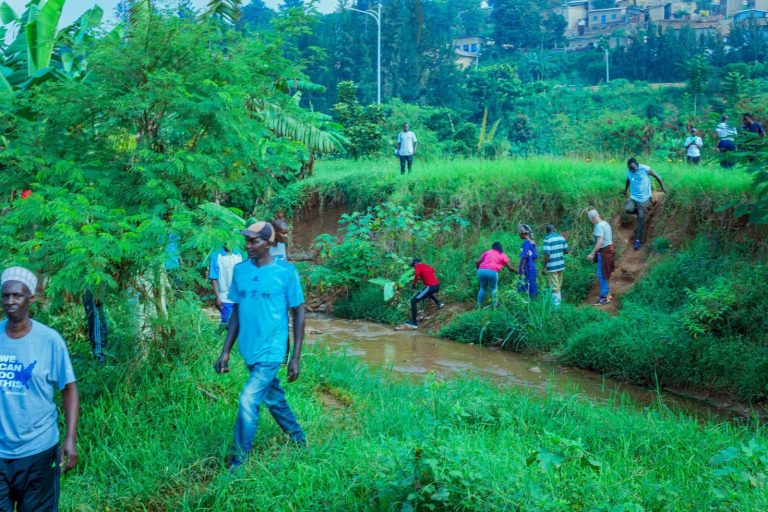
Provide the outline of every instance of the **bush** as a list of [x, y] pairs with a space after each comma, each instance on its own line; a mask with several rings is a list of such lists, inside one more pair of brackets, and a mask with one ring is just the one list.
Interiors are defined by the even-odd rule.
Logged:
[[498, 345], [513, 348], [518, 346], [518, 342], [524, 338], [524, 325], [518, 316], [504, 309], [479, 309], [458, 314], [445, 326], [440, 331], [439, 336], [464, 343], [477, 343], [481, 345]]
[[372, 284], [367, 284], [359, 288], [355, 288], [346, 295], [336, 301], [333, 308], [334, 315], [342, 318], [355, 319], [362, 319], [392, 324], [402, 323], [408, 316], [408, 304], [400, 300], [395, 299], [389, 302], [384, 302], [381, 288]]

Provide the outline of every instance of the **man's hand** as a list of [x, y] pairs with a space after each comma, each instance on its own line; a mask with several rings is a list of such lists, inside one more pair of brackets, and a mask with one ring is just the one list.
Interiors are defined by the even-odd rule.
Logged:
[[299, 362], [298, 358], [292, 358], [288, 364], [287, 375], [287, 382], [293, 382], [297, 380], [300, 373], [300, 369]]
[[217, 295], [215, 299], [215, 305], [216, 309], [220, 312], [222, 311], [222, 304], [221, 300]]
[[547, 274], [546, 270], [546, 266], [543, 266], [542, 269], [542, 275], [546, 275]]
[[75, 441], [72, 437], [67, 436], [63, 442], [59, 465], [63, 467], [63, 473], [66, 473], [72, 469], [77, 464], [78, 458], [78, 454]]
[[595, 257], [595, 253], [593, 252], [592, 252], [588, 254], [586, 258], [590, 261], [593, 261]]
[[214, 370], [218, 373], [229, 373], [230, 369], [228, 365], [230, 357], [229, 353], [222, 353], [220, 357], [214, 365]]

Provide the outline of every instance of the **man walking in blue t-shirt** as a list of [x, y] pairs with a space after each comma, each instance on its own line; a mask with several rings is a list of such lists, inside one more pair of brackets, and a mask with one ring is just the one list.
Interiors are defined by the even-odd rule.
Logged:
[[249, 259], [236, 266], [229, 294], [234, 306], [222, 352], [214, 367], [217, 373], [228, 372], [231, 349], [237, 339], [240, 353], [248, 367], [249, 377], [239, 398], [239, 407], [234, 433], [234, 453], [227, 458], [227, 465], [234, 469], [244, 463], [253, 446], [261, 403], [265, 404], [281, 428], [295, 443], [304, 444], [305, 436], [285, 398], [285, 394], [276, 376], [285, 356], [285, 341], [288, 335], [288, 308], [292, 309], [293, 321], [294, 351], [288, 365], [288, 382], [294, 382], [299, 376], [299, 367], [304, 331], [304, 298], [297, 272], [292, 265], [274, 260], [269, 250], [275, 239], [275, 231], [271, 223], [257, 222], [241, 232], [246, 240], [245, 248]]
[[[74, 374], [66, 345], [58, 332], [30, 318], [30, 307], [34, 300], [37, 278], [32, 272], [22, 267], [10, 267], [1, 274], [2, 307], [7, 319], [0, 323], [0, 447], [0, 511], [58, 511], [60, 468], [66, 473], [76, 465], [78, 458], [76, 438], [79, 409], [79, 398]], [[59, 446], [58, 414], [54, 394], [57, 389], [61, 391], [66, 425], [64, 442]]]
[[635, 234], [634, 249], [639, 250], [641, 246], [646, 218], [649, 208], [652, 202], [652, 193], [650, 179], [649, 177], [653, 177], [661, 186], [662, 192], [666, 192], [666, 188], [660, 176], [656, 173], [647, 165], [639, 164], [635, 158], [630, 158], [627, 163], [628, 168], [625, 185], [624, 194], [626, 196], [629, 190], [629, 196], [625, 205], [625, 211], [628, 215], [637, 214], [637, 220]]

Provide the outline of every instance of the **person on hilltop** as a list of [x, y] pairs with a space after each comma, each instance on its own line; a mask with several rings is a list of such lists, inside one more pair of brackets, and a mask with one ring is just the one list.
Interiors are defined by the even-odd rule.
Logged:
[[612, 235], [612, 229], [609, 223], [601, 219], [597, 210], [593, 209], [588, 212], [588, 218], [594, 226], [593, 232], [595, 243], [591, 252], [587, 255], [587, 259], [596, 263], [596, 273], [599, 285], [599, 296], [594, 305], [599, 306], [607, 305], [611, 299], [610, 295], [609, 280], [615, 268], [614, 259], [614, 249]]
[[484, 252], [481, 256], [475, 263], [479, 284], [479, 290], [477, 298], [477, 307], [481, 309], [485, 295], [489, 292], [493, 307], [497, 307], [496, 295], [498, 286], [499, 271], [504, 267], [517, 274], [517, 270], [511, 266], [509, 257], [503, 251], [501, 243], [497, 241], [493, 243], [491, 249]]
[[703, 143], [702, 139], [698, 134], [698, 130], [694, 127], [690, 127], [690, 135], [685, 140], [684, 144], [686, 151], [686, 159], [688, 164], [697, 165], [700, 163], [701, 155], [701, 150], [703, 147]]
[[405, 325], [414, 329], [418, 327], [417, 318], [417, 313], [418, 303], [425, 299], [430, 299], [434, 302], [438, 309], [442, 309], [444, 305], [436, 296], [440, 288], [438, 279], [436, 277], [434, 268], [422, 262], [419, 258], [414, 258], [411, 265], [414, 269], [414, 279], [412, 285], [415, 288], [419, 280], [425, 287], [411, 299], [411, 306], [412, 320], [405, 323]]
[[519, 224], [519, 235], [523, 242], [521, 247], [518, 274], [525, 279], [518, 286], [519, 291], [532, 297], [537, 297], [537, 287], [536, 283], [537, 271], [535, 261], [538, 257], [538, 254], [535, 241], [533, 237], [532, 229], [526, 224]]
[[396, 154], [399, 156], [401, 174], [405, 175], [407, 163], [408, 172], [412, 171], [413, 158], [417, 149], [418, 141], [415, 133], [411, 131], [408, 123], [402, 124], [402, 131], [398, 134]]
[[[717, 143], [716, 148], [719, 153], [726, 153], [736, 151], [735, 138], [738, 134], [738, 130], [728, 124], [729, 117], [725, 114], [721, 116], [721, 121], [716, 127], [715, 132], [717, 139]], [[724, 154], [720, 159], [720, 165], [724, 168], [729, 168], [734, 165], [733, 161]]]
[[[78, 460], [76, 441], [79, 412], [79, 398], [73, 370], [66, 344], [58, 332], [30, 318], [30, 306], [34, 302], [37, 279], [34, 273], [23, 267], [9, 267], [0, 276], [2, 291], [2, 305], [6, 318], [0, 324], [0, 449], [0, 511], [58, 511], [60, 470], [65, 473], [74, 468]], [[66, 429], [64, 440], [60, 449], [57, 410], [54, 394], [57, 389], [61, 391]]]
[[275, 239], [275, 229], [268, 222], [257, 222], [240, 232], [245, 237], [248, 259], [235, 267], [233, 279], [228, 295], [234, 306], [222, 352], [213, 369], [218, 373], [229, 372], [230, 351], [237, 339], [239, 351], [248, 369], [248, 378], [239, 397], [239, 406], [234, 432], [234, 450], [225, 463], [232, 471], [245, 462], [252, 448], [257, 428], [260, 406], [264, 403], [278, 424], [291, 440], [299, 445], [305, 444], [305, 435], [287, 401], [277, 375], [285, 356], [285, 341], [288, 335], [288, 309], [291, 308], [293, 318], [294, 350], [287, 369], [287, 380], [292, 383], [299, 377], [305, 318], [304, 297], [297, 271], [292, 265], [276, 261], [269, 250]]
[[546, 227], [546, 235], [543, 242], [544, 264], [541, 272], [547, 276], [550, 289], [551, 289], [552, 301], [555, 307], [559, 306], [562, 301], [561, 291], [565, 266], [564, 255], [569, 252], [569, 248], [566, 239], [555, 231], [555, 226], [549, 223]]
[[761, 137], [765, 137], [766, 134], [764, 129], [761, 124], [754, 120], [754, 116], [748, 112], [743, 115], [743, 129], [748, 132], [757, 134]]
[[650, 177], [652, 177], [661, 185], [662, 192], [666, 192], [666, 188], [660, 176], [647, 165], [639, 164], [635, 158], [630, 158], [627, 162], [628, 169], [626, 176], [625, 188], [623, 193], [626, 197], [629, 190], [629, 196], [625, 204], [624, 210], [629, 215], [636, 214], [637, 220], [635, 232], [634, 249], [638, 251], [641, 247], [647, 213], [652, 201], [652, 194]]
[[270, 249], [270, 253], [276, 260], [288, 262], [287, 247], [288, 238], [290, 227], [284, 219], [276, 219], [271, 222], [275, 230], [275, 243]]
[[225, 328], [228, 324], [234, 309], [234, 303], [228, 296], [234, 273], [235, 266], [243, 261], [243, 255], [238, 249], [232, 250], [225, 246], [223, 246], [211, 255], [209, 267], [209, 278], [211, 282], [213, 290], [215, 307], [220, 313], [220, 322]]

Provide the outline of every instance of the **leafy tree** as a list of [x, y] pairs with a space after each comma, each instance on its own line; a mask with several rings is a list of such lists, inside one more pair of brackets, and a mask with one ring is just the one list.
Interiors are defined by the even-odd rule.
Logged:
[[481, 112], [487, 108], [490, 120], [498, 120], [507, 111], [511, 109], [513, 102], [522, 92], [523, 88], [516, 68], [509, 64], [495, 64], [481, 67], [467, 76], [467, 89], [470, 96], [474, 101], [476, 106], [476, 112]]
[[357, 98], [357, 87], [353, 82], [345, 81], [338, 84], [339, 101], [333, 108], [337, 119], [344, 127], [344, 133], [349, 142], [347, 147], [349, 154], [355, 158], [370, 156], [378, 153], [382, 150], [384, 117], [382, 108], [378, 105], [371, 105], [364, 107], [359, 104]]
[[711, 66], [705, 57], [701, 56], [696, 56], [689, 60], [685, 65], [688, 81], [688, 88], [693, 97], [693, 117], [697, 117], [698, 98], [704, 91], [711, 74]]
[[209, 0], [203, 15], [207, 17], [210, 16], [217, 17], [230, 24], [236, 24], [240, 17], [242, 0]]
[[266, 6], [263, 0], [253, 0], [241, 9], [241, 16], [238, 23], [238, 27], [242, 29], [246, 28], [254, 31], [261, 32], [270, 29], [270, 22], [274, 16], [275, 12]]

